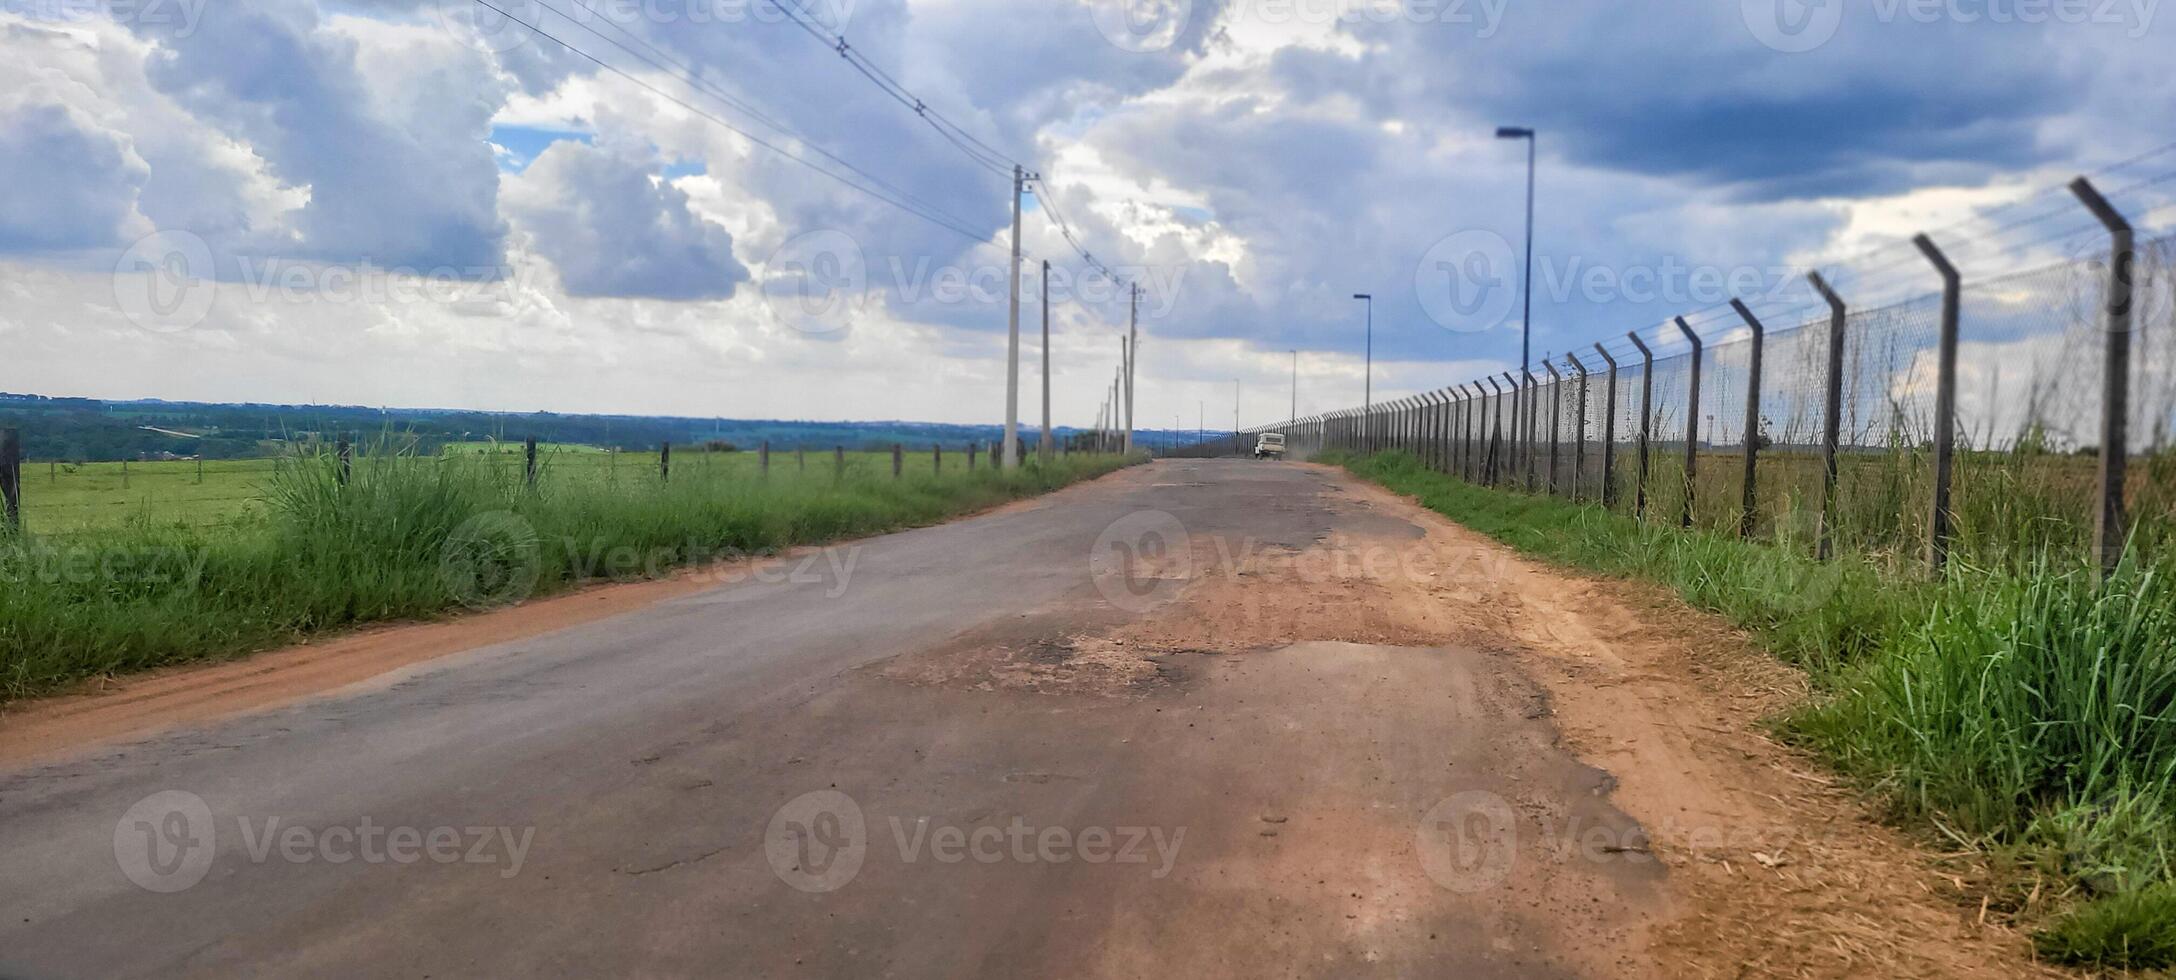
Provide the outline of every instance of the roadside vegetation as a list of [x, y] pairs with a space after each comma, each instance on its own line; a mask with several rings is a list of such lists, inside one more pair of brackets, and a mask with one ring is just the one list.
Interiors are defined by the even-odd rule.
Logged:
[[698, 454], [676, 455], [669, 480], [660, 478], [654, 460], [607, 475], [546, 465], [531, 489], [519, 465], [481, 455], [442, 457], [364, 454], [343, 486], [336, 459], [309, 455], [261, 472], [251, 506], [232, 511], [216, 526], [149, 515], [69, 533], [0, 533], [0, 701], [55, 691], [86, 678], [198, 660], [225, 658], [367, 623], [433, 617], [458, 609], [503, 605], [593, 580], [657, 577], [687, 565], [929, 524], [1111, 472], [1130, 461], [1117, 456], [1076, 454], [1002, 473], [948, 453], [940, 473], [927, 455], [907, 458], [902, 477], [892, 476], [889, 454], [850, 455], [842, 475], [830, 455], [774, 456], [769, 476], [743, 458], [706, 467]]
[[[1752, 633], [1778, 656], [1805, 669], [1819, 696], [1777, 722], [1778, 733], [1828, 760], [1875, 798], [1893, 819], [1951, 850], [1969, 849], [1990, 866], [1989, 906], [2032, 930], [2042, 954], [2057, 962], [2126, 971], [2176, 967], [2176, 568], [2176, 561], [2131, 559], [2104, 583], [2075, 546], [2051, 547], [2047, 521], [2021, 516], [2008, 535], [1977, 521], [1973, 543], [1938, 581], [1881, 551], [1850, 550], [1827, 564], [1811, 558], [1811, 541], [1785, 533], [1749, 542], [1707, 524], [1688, 532], [1587, 504], [1478, 487], [1402, 453], [1324, 458], [1520, 550], [1570, 566], [1657, 582]], [[1989, 507], [2032, 508], [2035, 499], [1986, 494]], [[2149, 525], [2139, 532], [2166, 541], [2169, 528]]]

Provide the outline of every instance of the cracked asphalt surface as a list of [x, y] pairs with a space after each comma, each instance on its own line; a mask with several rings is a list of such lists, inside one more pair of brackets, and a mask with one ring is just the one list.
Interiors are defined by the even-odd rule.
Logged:
[[1598, 976], [1631, 974], [1666, 875], [1631, 846], [1611, 860], [1564, 860], [1549, 826], [1636, 842], [1640, 828], [1608, 803], [1612, 780], [1559, 748], [1541, 689], [1495, 652], [1446, 646], [1335, 642], [1341, 618], [1366, 619], [1364, 601], [1327, 600], [1313, 636], [1271, 643], [1211, 632], [1185, 644], [1143, 642], [1126, 631], [1149, 620], [1181, 628], [1245, 581], [1210, 574], [1220, 552], [1300, 554], [1338, 540], [1408, 541], [1414, 528], [1395, 515], [1351, 506], [1327, 469], [1236, 460], [1162, 461], [977, 518], [842, 545], [852, 560], [817, 565], [801, 580], [736, 583], [561, 631], [436, 660], [375, 685], [0, 773], [0, 976], [1258, 976]]

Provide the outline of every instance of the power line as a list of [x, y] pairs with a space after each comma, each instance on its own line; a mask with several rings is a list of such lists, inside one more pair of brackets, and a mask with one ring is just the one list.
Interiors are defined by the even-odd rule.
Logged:
[[[522, 20], [489, 0], [473, 0], [601, 68], [605, 69], [698, 116], [727, 129], [758, 145], [842, 184], [977, 243], [992, 241], [990, 234], [975, 232], [961, 225], [958, 219], [931, 208], [926, 209], [895, 198], [878, 189], [866, 186], [821, 166], [749, 131], [665, 91], [530, 22]], [[840, 161], [843, 165], [873, 182], [879, 182], [877, 178]], [[548, 7], [552, 12], [564, 18], [565, 14]]]

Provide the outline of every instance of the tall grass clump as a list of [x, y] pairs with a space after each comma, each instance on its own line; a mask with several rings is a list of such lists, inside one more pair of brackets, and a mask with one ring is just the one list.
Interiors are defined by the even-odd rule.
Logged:
[[651, 470], [614, 481], [555, 479], [548, 465], [532, 488], [520, 470], [475, 459], [420, 457], [394, 453], [356, 458], [343, 484], [340, 463], [326, 455], [287, 460], [261, 489], [263, 509], [220, 529], [162, 525], [147, 520], [69, 535], [0, 534], [0, 701], [54, 690], [85, 678], [187, 661], [231, 656], [350, 626], [508, 603], [595, 579], [626, 579], [665, 574], [683, 565], [928, 524], [1107, 473], [1135, 460], [1112, 456], [1070, 456], [1009, 470], [922, 469], [893, 478], [886, 459], [837, 474], [830, 465], [763, 474], [748, 466], [685, 466], [664, 480]]
[[[1593, 505], [1481, 488], [1435, 472], [1403, 453], [1331, 460], [1520, 549], [1571, 565], [1653, 581], [1751, 631], [1780, 657], [1804, 666], [1819, 696], [1779, 721], [1783, 732], [1856, 779], [1907, 827], [1978, 848], [2019, 887], [2004, 899], [2036, 932], [2042, 954], [2062, 962], [2136, 969], [2176, 966], [2176, 596], [2176, 562], [2131, 557], [2105, 580], [2072, 549], [2005, 554], [1987, 563], [1957, 560], [1938, 581], [1899, 563], [1894, 553], [1847, 552], [1824, 564], [1786, 533], [1780, 546], [1705, 529], [1679, 531], [1667, 509], [1647, 524]], [[2048, 542], [2051, 506], [2031, 496], [2011, 499], [2008, 515], [2022, 524], [2005, 533], [1985, 524], [1980, 541]], [[2028, 906], [2026, 881], [2057, 884], [2037, 905]]]

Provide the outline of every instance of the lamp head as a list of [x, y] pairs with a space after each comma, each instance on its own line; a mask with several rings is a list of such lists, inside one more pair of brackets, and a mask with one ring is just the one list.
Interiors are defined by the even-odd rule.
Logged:
[[1523, 127], [1507, 127], [1500, 127], [1495, 131], [1498, 139], [1531, 139], [1534, 135], [1534, 129]]

